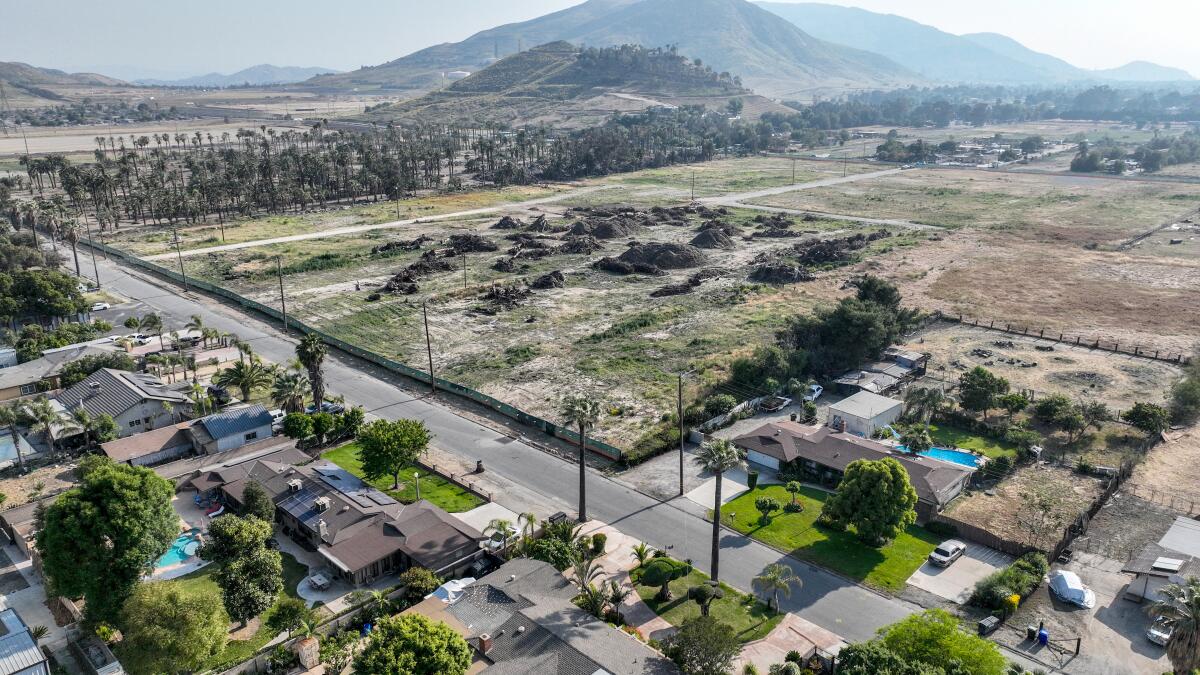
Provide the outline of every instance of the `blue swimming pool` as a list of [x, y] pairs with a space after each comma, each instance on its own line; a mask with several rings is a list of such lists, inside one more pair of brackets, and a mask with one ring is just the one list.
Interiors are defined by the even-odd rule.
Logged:
[[951, 449], [935, 447], [926, 452], [919, 453], [919, 455], [958, 464], [972, 468], [978, 467], [980, 462], [978, 457], [971, 453], [963, 451]]
[[199, 529], [193, 529], [180, 535], [172, 544], [169, 550], [154, 563], [156, 569], [177, 565], [187, 561], [194, 556], [199, 545], [197, 538]]

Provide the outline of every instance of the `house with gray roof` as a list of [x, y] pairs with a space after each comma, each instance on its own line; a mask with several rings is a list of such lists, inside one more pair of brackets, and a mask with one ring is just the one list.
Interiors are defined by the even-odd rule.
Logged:
[[249, 443], [272, 437], [272, 415], [263, 405], [257, 404], [225, 411], [201, 418], [189, 427], [189, 431], [195, 451], [199, 454], [214, 454], [238, 448]]
[[791, 467], [809, 476], [811, 480], [834, 486], [839, 482], [849, 464], [857, 460], [877, 460], [887, 457], [897, 460], [906, 470], [918, 497], [917, 512], [918, 520], [923, 522], [942, 510], [964, 490], [974, 469], [946, 461], [894, 451], [889, 445], [826, 427], [807, 426], [788, 421], [766, 423], [748, 434], [732, 439], [733, 443], [746, 452], [749, 461], [779, 470]]
[[516, 558], [468, 586], [449, 603], [434, 595], [405, 611], [445, 623], [468, 640], [476, 653], [471, 672], [483, 672], [487, 675], [674, 675], [680, 673], [672, 662], [640, 641], [581, 610], [572, 601], [578, 590], [550, 564], [532, 559]]
[[167, 388], [158, 377], [145, 373], [135, 373], [105, 368], [101, 369], [57, 395], [54, 399], [67, 413], [81, 407], [93, 415], [109, 414], [117, 422], [119, 438], [177, 423], [180, 416], [186, 416], [191, 407], [191, 400], [180, 392]]
[[28, 627], [14, 609], [9, 608], [0, 611], [0, 663], [0, 675], [49, 675], [50, 671], [47, 658], [38, 647]]
[[39, 393], [52, 392], [59, 388], [59, 377], [66, 364], [85, 357], [113, 354], [117, 349], [110, 345], [83, 344], [44, 352], [42, 357], [0, 369], [0, 401], [8, 401], [35, 395]]
[[332, 567], [334, 577], [354, 585], [366, 584], [382, 576], [420, 566], [444, 576], [452, 576], [465, 569], [483, 553], [479, 545], [485, 538], [482, 533], [426, 500], [405, 505], [327, 460], [299, 466], [263, 459], [233, 471], [211, 471], [190, 480], [190, 487], [218, 491], [222, 502], [236, 511], [241, 509], [246, 485], [253, 481], [261, 485], [276, 504], [276, 519], [283, 533], [308, 550], [314, 550]]

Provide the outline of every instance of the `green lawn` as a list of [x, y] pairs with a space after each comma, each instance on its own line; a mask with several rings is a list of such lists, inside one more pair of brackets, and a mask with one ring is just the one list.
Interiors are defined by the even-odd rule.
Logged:
[[979, 452], [992, 459], [1007, 455], [1015, 459], [1017, 452], [1016, 446], [1003, 441], [977, 435], [958, 427], [931, 424], [929, 428], [934, 443], [937, 447], [952, 448], [957, 448]]
[[897, 591], [903, 588], [908, 577], [923, 563], [940, 539], [923, 528], [911, 525], [893, 541], [880, 549], [863, 544], [852, 530], [839, 532], [817, 527], [815, 521], [829, 493], [806, 487], [796, 498], [805, 508], [799, 513], [776, 512], [768, 524], [759, 523], [760, 515], [753, 505], [758, 497], [771, 496], [786, 505], [792, 499], [782, 485], [766, 485], [745, 493], [723, 506], [723, 519], [738, 531], [802, 558], [872, 586], [889, 591]]
[[[725, 592], [722, 599], [713, 601], [710, 607], [710, 615], [734, 629], [739, 640], [744, 643], [763, 638], [779, 623], [783, 615], [767, 609], [765, 604], [722, 583], [720, 587]], [[695, 569], [686, 577], [673, 581], [669, 585], [672, 595], [671, 599], [661, 603], [655, 599], [659, 586], [644, 586], [636, 582], [640, 579], [639, 568], [631, 573], [638, 594], [651, 609], [674, 626], [679, 626], [685, 621], [700, 615], [699, 605], [687, 598], [688, 588], [706, 583], [709, 577]]]
[[[420, 497], [451, 513], [468, 511], [484, 503], [480, 498], [438, 475], [419, 468], [410, 468], [401, 473], [401, 490], [392, 490], [392, 477], [386, 477], [373, 481], [368, 481], [375, 487], [404, 503], [413, 503], [416, 499], [416, 492], [412, 479], [413, 471], [419, 473]], [[322, 454], [322, 458], [330, 461], [359, 477], [363, 477], [361, 463], [358, 456], [360, 446], [355, 442], [333, 449]]]
[[[249, 639], [228, 642], [224, 650], [202, 665], [199, 671], [222, 670], [226, 667], [245, 661], [266, 644], [274, 635], [265, 625], [261, 625], [255, 634]], [[185, 576], [161, 583], [175, 584], [192, 593], [220, 597], [221, 591], [213, 577], [217, 569], [216, 565], [210, 564]], [[284, 588], [278, 599], [288, 597], [297, 598], [296, 589], [301, 581], [308, 575], [308, 568], [286, 553], [281, 553], [283, 572]], [[275, 607], [262, 614], [263, 624]], [[120, 643], [116, 648], [116, 654], [120, 659]]]

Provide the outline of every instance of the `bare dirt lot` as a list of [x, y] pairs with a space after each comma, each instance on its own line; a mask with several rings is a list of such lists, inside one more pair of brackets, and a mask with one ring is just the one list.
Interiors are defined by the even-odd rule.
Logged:
[[1193, 468], [1200, 465], [1200, 427], [1193, 426], [1180, 432], [1168, 432], [1168, 441], [1157, 445], [1146, 457], [1123, 487], [1123, 491], [1165, 506], [1185, 515], [1200, 516], [1200, 482], [1191, 478]]
[[[133, 148], [130, 136], [149, 136], [163, 133], [192, 135], [199, 130], [206, 139], [209, 133], [220, 143], [222, 133], [234, 135], [239, 128], [254, 127], [253, 122], [227, 123], [219, 119], [206, 120], [181, 120], [139, 124], [99, 125], [34, 128], [26, 131], [30, 154], [90, 152], [99, 148], [95, 139], [99, 137], [122, 139], [128, 147]], [[12, 134], [7, 136], [0, 136], [0, 157], [26, 155], [25, 140], [21, 135]], [[299, 128], [299, 124], [282, 124], [274, 123], [267, 126], [278, 131]], [[153, 141], [149, 147], [154, 148]]]

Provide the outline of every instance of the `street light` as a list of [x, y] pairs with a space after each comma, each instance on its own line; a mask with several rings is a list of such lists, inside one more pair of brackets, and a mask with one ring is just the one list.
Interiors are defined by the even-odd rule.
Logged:
[[414, 483], [416, 491], [416, 501], [420, 501], [421, 497], [420, 498], [419, 472], [414, 471], [413, 475], [414, 479]]

